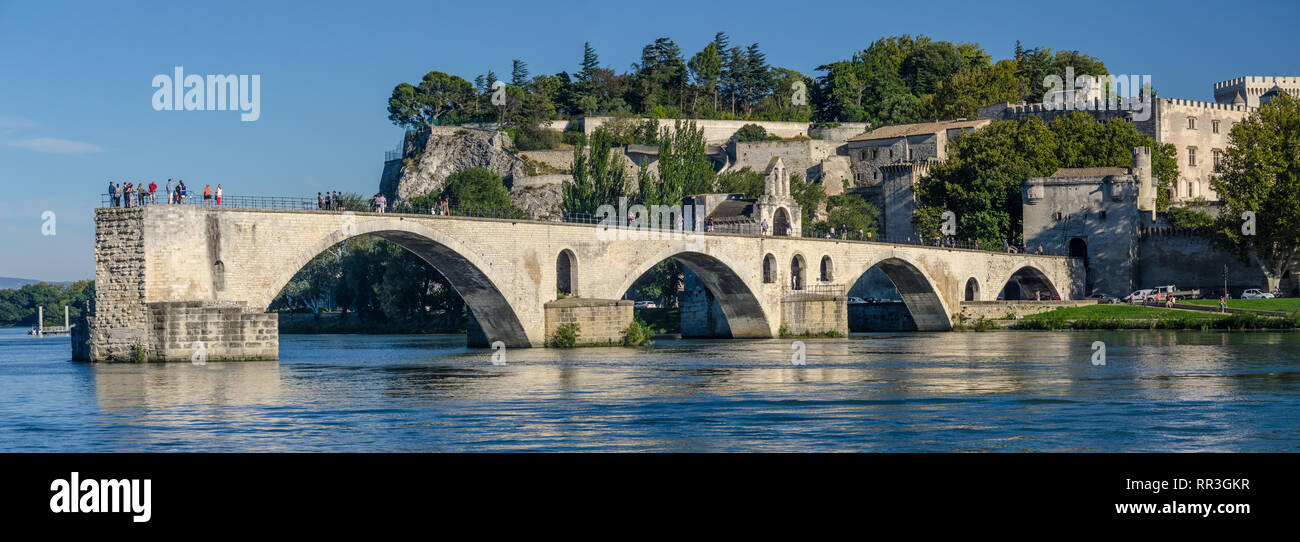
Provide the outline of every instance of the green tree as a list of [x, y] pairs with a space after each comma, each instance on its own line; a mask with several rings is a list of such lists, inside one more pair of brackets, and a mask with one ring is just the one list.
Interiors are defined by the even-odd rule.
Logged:
[[1230, 129], [1229, 144], [1211, 180], [1211, 185], [1224, 206], [1211, 235], [1215, 246], [1235, 254], [1244, 262], [1256, 265], [1265, 276], [1269, 292], [1277, 288], [1287, 263], [1295, 259], [1300, 248], [1300, 100], [1285, 93], [1281, 93]]
[[719, 91], [718, 87], [722, 72], [722, 55], [716, 42], [710, 42], [702, 50], [692, 57], [688, 65], [694, 89], [691, 111], [696, 111], [698, 98], [701, 91], [705, 92], [712, 100], [711, 110], [716, 111], [718, 105]]
[[437, 71], [432, 71], [426, 74], [418, 86], [413, 86], [407, 83], [400, 83], [394, 89], [390, 97], [388, 109], [390, 121], [397, 125], [412, 128], [437, 125], [440, 119], [445, 115], [463, 110], [471, 101], [474, 95], [472, 84], [462, 78]]
[[859, 230], [864, 237], [867, 232], [874, 233], [879, 232], [879, 211], [861, 196], [854, 194], [844, 194], [829, 197], [827, 201], [827, 215], [825, 220], [810, 223], [810, 227], [804, 229], [804, 237], [823, 237], [832, 227], [837, 232], [835, 236], [840, 237], [847, 229], [850, 239], [859, 239]]
[[614, 144], [612, 134], [602, 126], [592, 134], [589, 146], [587, 137], [579, 134], [574, 150], [573, 167], [572, 171], [573, 181], [563, 186], [563, 203], [567, 213], [576, 214], [594, 214], [600, 205], [617, 205], [619, 198], [627, 195], [627, 183], [622, 162], [612, 150]]
[[527, 64], [523, 61], [518, 59], [513, 59], [512, 61], [511, 84], [517, 87], [524, 87], [528, 82], [529, 73], [527, 68]]
[[441, 195], [448, 199], [454, 213], [458, 210], [465, 213], [480, 214], [505, 218], [522, 218], [525, 214], [513, 204], [500, 176], [486, 168], [474, 167], [454, 173], [447, 178]]
[[769, 135], [767, 131], [762, 126], [755, 124], [745, 124], [735, 133], [734, 137], [737, 141], [744, 142], [749, 142], [775, 140], [781, 139], [776, 136]]
[[1019, 98], [1019, 82], [1016, 74], [1017, 68], [1015, 62], [1004, 60], [991, 67], [978, 66], [966, 68], [954, 74], [950, 80], [939, 82], [935, 97], [936, 117], [942, 119], [975, 118], [978, 108], [995, 103], [1015, 101]]
[[747, 198], [755, 199], [763, 195], [765, 191], [765, 179], [764, 175], [749, 168], [745, 167], [739, 170], [733, 170], [717, 175], [716, 182], [717, 192], [733, 194], [742, 194]]
[[659, 134], [658, 169], [655, 173], [643, 169], [638, 175], [639, 202], [648, 205], [679, 205], [685, 196], [710, 192], [713, 186], [715, 174], [705, 152], [706, 147], [702, 129], [697, 128], [694, 122], [677, 120], [673, 130], [663, 129]]
[[[802, 210], [802, 224], [809, 225], [813, 224], [817, 211], [827, 199], [824, 189], [820, 184], [813, 182], [805, 182], [800, 174], [790, 174], [790, 195], [800, 206]], [[806, 231], [803, 236], [809, 236]]]
[[[1153, 148], [1153, 170], [1163, 185], [1178, 177], [1173, 146], [1159, 146], [1149, 137], [1137, 131], [1132, 124], [1118, 119], [1100, 123], [1087, 114], [1077, 112], [1055, 119], [1048, 125], [1036, 116], [1014, 121], [996, 121], [977, 131], [962, 136], [950, 143], [948, 160], [931, 166], [928, 176], [919, 181], [916, 191], [919, 207], [953, 211], [958, 216], [958, 238], [978, 240], [987, 246], [1000, 246], [1004, 240], [1018, 241], [1022, 235], [1022, 211], [1021, 188], [1024, 178], [1049, 176], [1061, 167], [1083, 167], [1132, 166], [1132, 147], [1144, 146]], [[927, 226], [931, 214], [923, 214], [912, 221], [919, 229]]]

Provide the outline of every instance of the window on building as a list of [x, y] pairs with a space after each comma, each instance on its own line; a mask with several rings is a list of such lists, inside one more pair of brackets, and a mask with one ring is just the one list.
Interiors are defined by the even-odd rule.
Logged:
[[1053, 214], [1053, 219], [1058, 221], [1062, 219], [1063, 216], [1061, 212], [1056, 212], [1054, 213]]
[[1220, 122], [1219, 120], [1216, 120], [1212, 121], [1212, 129], [1213, 133], [1217, 134], [1220, 133]]
[[1098, 214], [1100, 220], [1105, 220], [1107, 216], [1107, 211], [1103, 210], [1100, 210]]
[[1217, 168], [1220, 166], [1221, 160], [1221, 152], [1219, 149], [1215, 149], [1212, 151], [1213, 163], [1214, 167]]
[[1188, 147], [1188, 166], [1196, 166], [1196, 147]]
[[1193, 130], [1197, 129], [1196, 128], [1196, 117], [1188, 117], [1187, 120], [1187, 128]]

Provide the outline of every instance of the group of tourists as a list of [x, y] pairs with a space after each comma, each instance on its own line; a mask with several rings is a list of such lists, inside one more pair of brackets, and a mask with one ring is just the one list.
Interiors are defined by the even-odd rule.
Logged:
[[378, 193], [373, 196], [372, 195], [371, 206], [374, 212], [378, 213], [382, 213], [386, 212], [387, 206], [387, 199], [382, 193]]
[[449, 199], [444, 197], [445, 198], [439, 198], [430, 209], [430, 215], [441, 215], [443, 216], [450, 215], [450, 208]]
[[[835, 239], [850, 240], [852, 232], [846, 225], [842, 225], [838, 228], [831, 226], [824, 236], [827, 239]], [[872, 232], [864, 231], [864, 229], [859, 228], [856, 233], [859, 235], [857, 240], [864, 241], [871, 241], [873, 236]]]
[[323, 194], [318, 191], [317, 200], [318, 210], [343, 210], [342, 193], [338, 191], [331, 191]]
[[[134, 207], [158, 203], [159, 187], [156, 182], [151, 181], [147, 185], [143, 183], [116, 183], [109, 181], [108, 192], [112, 207]], [[185, 204], [189, 198], [188, 189], [183, 180], [174, 181], [169, 178], [161, 193], [165, 204]], [[221, 206], [224, 193], [222, 185], [218, 184], [215, 190], [209, 185], [205, 185], [202, 194], [202, 203], [203, 207]]]

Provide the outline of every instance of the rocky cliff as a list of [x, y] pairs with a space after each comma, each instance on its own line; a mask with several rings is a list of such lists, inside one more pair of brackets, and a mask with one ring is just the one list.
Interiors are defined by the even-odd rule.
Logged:
[[509, 150], [512, 146], [508, 135], [502, 132], [463, 129], [435, 128], [408, 140], [399, 172], [385, 176], [381, 181], [380, 190], [395, 204], [399, 204], [411, 198], [441, 190], [447, 177], [456, 172], [475, 167], [482, 167], [497, 173], [509, 184], [517, 176], [521, 178], [524, 174], [522, 160]]
[[387, 162], [381, 178], [380, 189], [395, 207], [412, 198], [443, 190], [446, 179], [452, 174], [473, 167], [487, 168], [501, 176], [515, 205], [541, 219], [558, 219], [561, 206], [560, 187], [567, 176], [550, 175], [527, 177], [525, 160], [514, 152], [510, 137], [503, 132], [452, 127], [435, 127], [431, 130], [407, 140], [403, 160]]

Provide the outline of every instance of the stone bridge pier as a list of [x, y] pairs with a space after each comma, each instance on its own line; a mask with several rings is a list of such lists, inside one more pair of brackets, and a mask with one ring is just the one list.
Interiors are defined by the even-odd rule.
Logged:
[[74, 359], [98, 361], [165, 361], [278, 359], [278, 320], [265, 310], [289, 280], [316, 255], [355, 235], [375, 235], [406, 248], [439, 270], [464, 299], [474, 321], [468, 341], [474, 347], [499, 341], [510, 347], [542, 347], [561, 323], [578, 323], [581, 342], [614, 342], [633, 317], [630, 303], [622, 300], [636, 279], [667, 258], [679, 259], [698, 279], [699, 291], [682, 294], [706, 296], [721, 321], [718, 335], [736, 338], [775, 337], [783, 331], [795, 334], [847, 330], [844, 292], [865, 272], [876, 266], [892, 278], [920, 330], [947, 330], [962, 300], [994, 300], [1003, 284], [1013, 281], [1069, 299], [1080, 295], [1082, 266], [1065, 258], [930, 247], [803, 238], [632, 231], [587, 224], [418, 215], [243, 209], [206, 209], [177, 205], [96, 209], [96, 307], [73, 340]]

